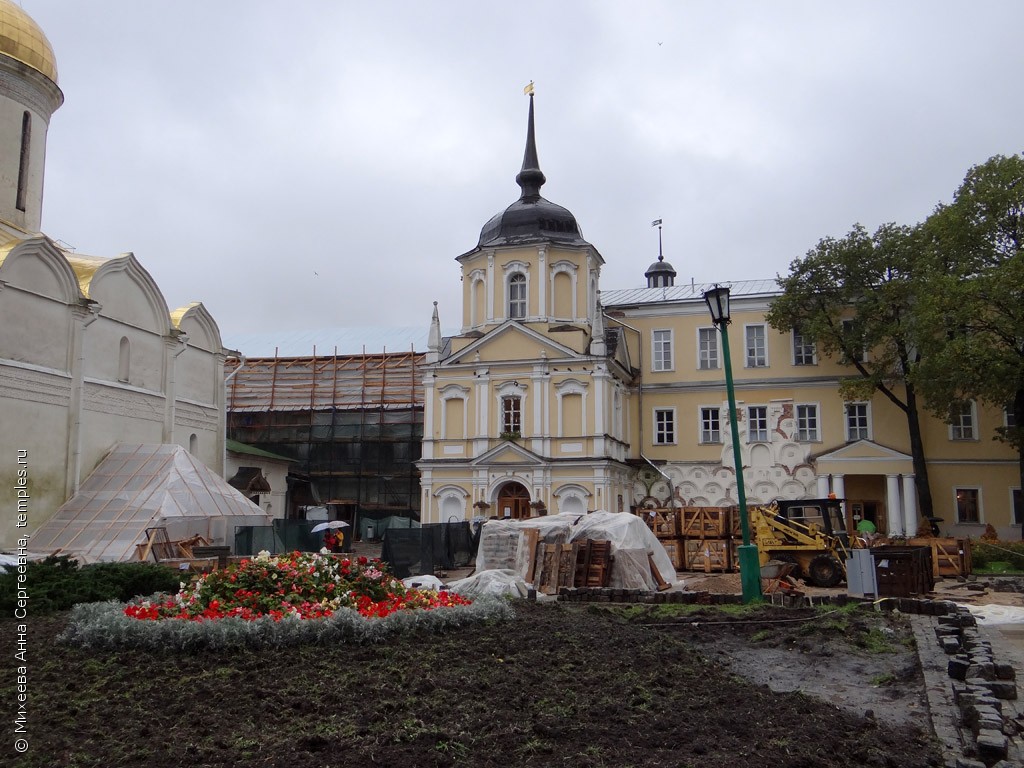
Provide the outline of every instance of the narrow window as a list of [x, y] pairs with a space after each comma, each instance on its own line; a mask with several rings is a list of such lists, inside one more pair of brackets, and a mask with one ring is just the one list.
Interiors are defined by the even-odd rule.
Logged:
[[720, 409], [711, 407], [701, 408], [700, 415], [701, 424], [700, 443], [722, 443], [721, 432]]
[[818, 409], [817, 405], [813, 404], [798, 404], [795, 409], [796, 413], [797, 431], [796, 440], [803, 442], [814, 442], [820, 440], [819, 428]]
[[767, 367], [766, 329], [764, 325], [752, 325], [746, 327], [746, 366], [751, 368], [756, 367]]
[[719, 369], [718, 337], [716, 328], [700, 328], [698, 331], [698, 339], [699, 353], [698, 368], [701, 370]]
[[122, 337], [120, 341], [119, 350], [118, 381], [125, 383], [129, 382], [130, 374], [130, 340], [126, 337]]
[[524, 319], [527, 315], [527, 290], [525, 274], [519, 273], [515, 273], [510, 277], [509, 284], [509, 317], [513, 319]]
[[794, 365], [799, 366], [808, 366], [816, 364], [816, 346], [813, 339], [805, 335], [798, 329], [793, 329], [793, 357]]
[[769, 442], [767, 406], [750, 406], [748, 409], [748, 442]]
[[672, 370], [672, 334], [671, 330], [654, 330], [652, 335], [653, 351], [653, 371], [667, 371]]
[[870, 424], [867, 403], [850, 403], [846, 405], [846, 417], [847, 441], [851, 442], [864, 439], [870, 439]]
[[951, 409], [949, 423], [951, 440], [976, 440], [974, 403], [969, 401], [955, 404]]
[[510, 435], [521, 435], [521, 398], [517, 397], [502, 397], [502, 433]]
[[[191, 433], [189, 440], [189, 453], [193, 455], [197, 455], [198, 451], [198, 438], [196, 433]], [[258, 504], [259, 502], [258, 497], [254, 500]]]
[[864, 351], [864, 344], [862, 336], [854, 320], [850, 319], [846, 319], [842, 321], [842, 330], [844, 349], [843, 362], [849, 362], [853, 361], [862, 363], [866, 361], [866, 355]]
[[655, 409], [655, 445], [675, 444], [674, 409]]
[[1024, 523], [1024, 507], [1022, 507], [1022, 493], [1020, 488], [1011, 489], [1011, 498], [1013, 523], [1019, 525]]
[[980, 493], [978, 488], [955, 488], [957, 512], [957, 523], [980, 523]]
[[1008, 429], [1016, 429], [1016, 418], [1013, 404], [1011, 403], [1004, 407], [1004, 426]]
[[26, 200], [28, 183], [31, 142], [31, 126], [32, 122], [30, 112], [26, 111], [23, 113], [20, 158], [16, 197], [16, 205], [17, 209], [24, 212], [26, 208]]

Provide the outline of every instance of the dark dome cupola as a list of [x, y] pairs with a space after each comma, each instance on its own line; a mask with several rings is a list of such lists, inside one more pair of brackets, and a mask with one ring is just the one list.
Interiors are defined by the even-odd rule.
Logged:
[[545, 242], [586, 245], [575, 217], [565, 208], [547, 200], [540, 195], [540, 189], [547, 180], [539, 166], [536, 147], [534, 121], [534, 97], [531, 91], [526, 146], [522, 168], [515, 178], [521, 189], [521, 196], [517, 201], [488, 221], [482, 229], [478, 246], [514, 245]]
[[674, 279], [677, 274], [672, 265], [664, 260], [662, 249], [662, 227], [661, 218], [652, 223], [658, 227], [659, 233], [659, 253], [657, 261], [650, 266], [645, 273], [647, 280], [647, 287], [670, 287], [674, 286]]

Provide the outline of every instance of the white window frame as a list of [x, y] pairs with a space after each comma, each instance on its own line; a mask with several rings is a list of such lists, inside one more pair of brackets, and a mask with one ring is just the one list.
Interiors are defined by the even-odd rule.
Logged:
[[[528, 312], [528, 283], [527, 276], [524, 272], [516, 271], [510, 273], [506, 282], [507, 290], [507, 305], [506, 309], [508, 318], [518, 320], [526, 320]], [[522, 296], [514, 296], [515, 288], [521, 285]], [[516, 313], [521, 307], [521, 314]], [[521, 281], [516, 279], [521, 277]]]
[[951, 412], [948, 424], [948, 433], [950, 441], [965, 442], [977, 441], [979, 432], [978, 427], [976, 402], [972, 400], [957, 404], [964, 407], [955, 413]]
[[[706, 445], [715, 444], [719, 445], [723, 443], [722, 434], [723, 429], [722, 410], [720, 406], [698, 406], [698, 415], [699, 443]], [[705, 416], [706, 412], [713, 412], [717, 417], [717, 439], [713, 438], [711, 432], [705, 428]]]
[[[816, 343], [813, 339], [807, 342], [805, 336], [795, 327], [792, 331], [791, 341], [792, 353], [792, 364], [795, 366], [812, 366], [818, 364]], [[798, 358], [798, 347], [805, 353], [808, 346], [810, 349], [810, 363]], [[804, 343], [798, 345], [798, 339]]]
[[[499, 428], [500, 433], [518, 434], [522, 436], [523, 414], [523, 400], [522, 396], [516, 395], [502, 395], [500, 399]], [[517, 404], [515, 408], [510, 409], [506, 407], [506, 403], [513, 403]], [[518, 420], [518, 425], [513, 423]]]
[[[747, 431], [747, 443], [766, 443], [771, 441], [771, 433], [768, 409], [768, 405], [750, 405], [746, 407]], [[756, 409], [763, 411], [763, 423], [764, 427], [763, 432], [759, 429], [757, 431], [757, 437], [755, 437], [754, 422], [754, 416], [753, 411]], [[759, 417], [758, 422], [762, 421]]]
[[[820, 404], [816, 403], [796, 403], [794, 406], [794, 418], [796, 423], [795, 438], [796, 442], [821, 442], [821, 411]], [[814, 427], [813, 432], [804, 433], [801, 429], [801, 420], [800, 409], [813, 409], [813, 415]]]
[[[957, 486], [953, 488], [953, 507], [957, 524], [974, 525], [985, 525], [983, 510], [983, 489], [978, 486]], [[961, 491], [972, 491], [976, 493], [976, 503], [977, 520], [961, 520], [959, 496]]]
[[[712, 325], [711, 327], [698, 327], [696, 332], [697, 370], [717, 370], [721, 368], [721, 354], [718, 329]], [[709, 340], [709, 344], [705, 348], [704, 339]]]
[[[864, 401], [846, 403], [844, 407], [844, 429], [847, 442], [852, 442], [863, 439], [871, 440], [873, 432], [872, 427], [872, 420], [871, 403]], [[852, 437], [850, 414], [850, 409], [853, 407], [864, 407], [864, 412], [865, 428], [866, 436]]]
[[651, 337], [652, 372], [659, 372], [674, 371], [673, 351], [674, 345], [674, 333], [672, 329], [653, 329]]
[[[764, 368], [769, 367], [768, 344], [768, 338], [767, 325], [763, 323], [756, 323], [744, 325], [744, 344], [745, 368]], [[751, 333], [757, 330], [760, 331], [763, 344], [763, 349], [760, 350], [761, 353], [758, 357], [756, 347], [752, 350], [751, 343]]]
[[[676, 445], [678, 442], [678, 430], [675, 407], [669, 407], [667, 408], [654, 408], [653, 413], [654, 439], [653, 443], [655, 446], [670, 445]], [[670, 420], [671, 435], [666, 435], [661, 423], [659, 423], [659, 414], [669, 414]], [[669, 436], [672, 439], [664, 439]]]
[[[859, 352], [857, 357], [852, 361], [846, 358], [845, 354], [842, 355], [842, 363], [850, 364], [855, 361], [855, 362], [866, 363], [868, 360], [867, 350], [863, 347]], [[852, 333], [852, 326], [856, 323], [854, 319], [849, 318], [841, 320], [841, 325], [844, 336], [848, 334], [848, 327]]]
[[1003, 408], [1003, 426], [1007, 429], [1012, 429], [1016, 426], [1015, 421], [1014, 413], [1009, 404]]

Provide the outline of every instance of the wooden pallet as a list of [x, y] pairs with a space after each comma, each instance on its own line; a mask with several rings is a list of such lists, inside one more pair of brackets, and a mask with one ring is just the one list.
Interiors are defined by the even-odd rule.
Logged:
[[611, 550], [611, 542], [607, 540], [587, 540], [578, 543], [575, 573], [573, 587], [607, 587], [610, 583], [612, 559]]
[[539, 571], [535, 583], [537, 591], [549, 595], [558, 593], [559, 587], [573, 587], [575, 576], [578, 544], [574, 543], [558, 544], [550, 544], [540, 543], [538, 547], [538, 563]]
[[684, 507], [681, 511], [680, 533], [683, 537], [695, 539], [724, 538], [728, 536], [731, 530], [731, 507]]
[[684, 539], [685, 559], [685, 570], [693, 571], [714, 572], [727, 572], [732, 570], [731, 542], [727, 539]]

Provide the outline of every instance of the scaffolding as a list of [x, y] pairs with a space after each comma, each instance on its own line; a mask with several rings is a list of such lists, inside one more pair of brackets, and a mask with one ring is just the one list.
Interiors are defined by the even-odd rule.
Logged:
[[307, 500], [297, 493], [289, 502], [289, 517], [298, 516], [296, 508], [303, 503], [323, 502], [356, 509], [361, 519], [381, 519], [394, 516], [419, 519], [419, 473], [415, 463], [420, 458], [423, 429], [423, 390], [420, 380], [425, 354], [415, 352], [317, 356], [313, 356], [245, 359], [231, 358], [226, 361], [228, 437], [296, 460], [290, 474], [291, 480], [308, 481], [312, 489]]

